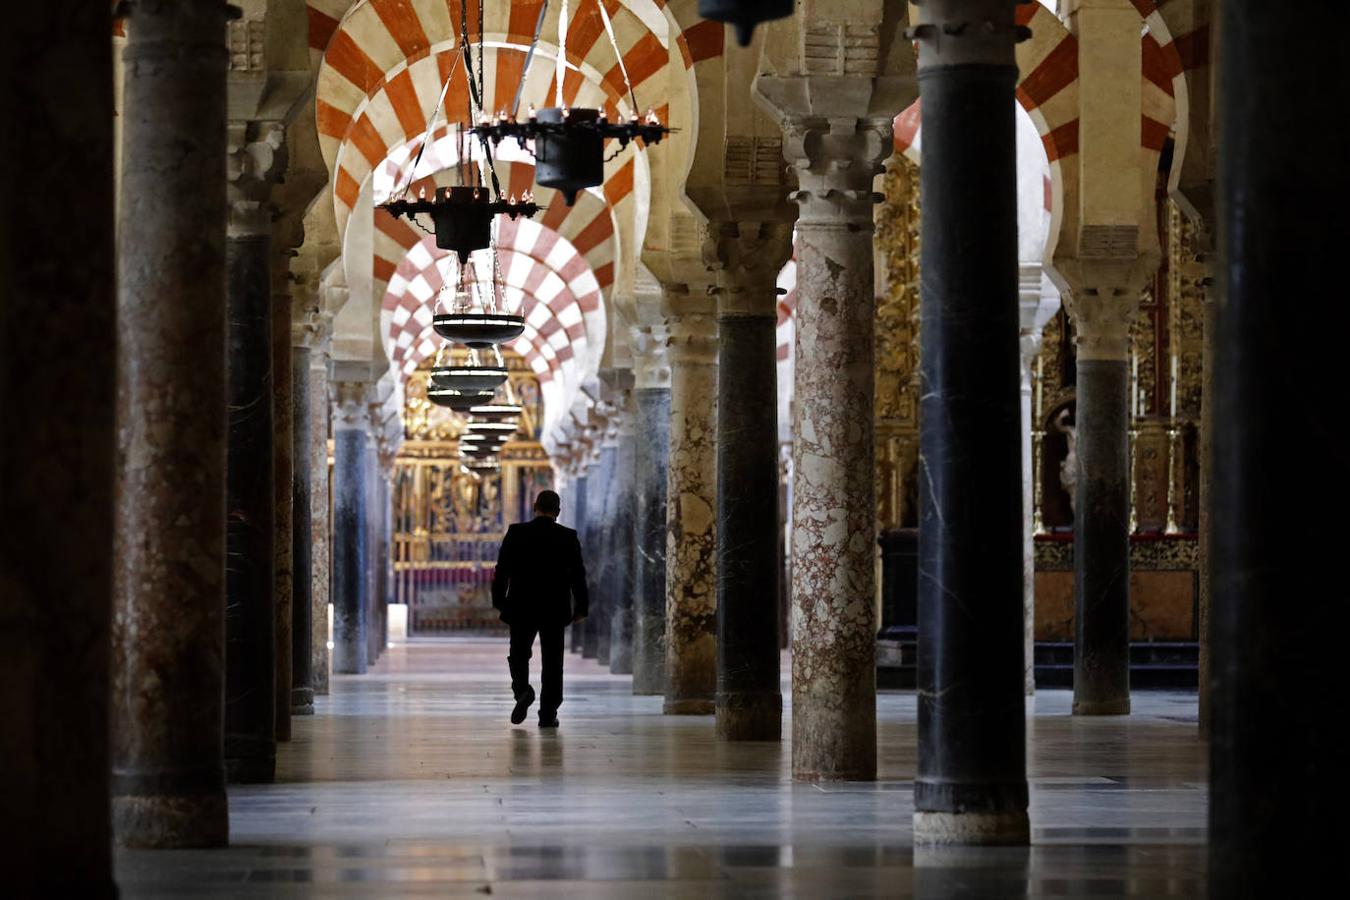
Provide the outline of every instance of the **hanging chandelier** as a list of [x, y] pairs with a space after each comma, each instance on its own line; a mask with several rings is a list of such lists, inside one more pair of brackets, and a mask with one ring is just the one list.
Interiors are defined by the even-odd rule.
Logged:
[[490, 475], [500, 471], [500, 463], [497, 459], [487, 458], [481, 459], [469, 458], [463, 462], [464, 467], [472, 473], [480, 477]]
[[[416, 217], [421, 214], [430, 215], [437, 247], [455, 252], [463, 266], [473, 251], [487, 249], [492, 243], [491, 225], [496, 216], [505, 214], [513, 220], [522, 217], [530, 218], [540, 209], [528, 192], [521, 198], [503, 196], [493, 157], [493, 145], [481, 137], [482, 159], [477, 166], [473, 163], [469, 136], [462, 127], [459, 131], [459, 185], [434, 189], [428, 199], [424, 188], [414, 201], [407, 197], [423, 154], [427, 148], [450, 87], [461, 67], [453, 64], [436, 105], [428, 118], [426, 130], [402, 188], [394, 192], [391, 199], [378, 205], [396, 217], [402, 217], [426, 231]], [[483, 58], [484, 48], [483, 23], [480, 9], [477, 73], [474, 68], [473, 47], [468, 36], [467, 3], [461, 3], [461, 59], [470, 94], [470, 110], [481, 110], [485, 84]]]
[[[568, 207], [574, 205], [578, 193], [587, 188], [601, 186], [604, 178], [604, 165], [632, 142], [640, 139], [646, 144], [657, 144], [669, 131], [650, 108], [644, 119], [640, 118], [635, 93], [604, 2], [595, 2], [618, 63], [634, 111], [628, 121], [610, 121], [602, 110], [591, 108], [570, 108], [564, 99], [568, 2], [562, 0], [559, 21], [558, 51], [555, 63], [555, 101], [553, 106], [536, 111], [531, 105], [527, 119], [520, 121], [516, 116], [524, 83], [538, 43], [548, 4], [546, 0], [542, 5], [510, 113], [501, 111], [492, 120], [484, 113], [471, 131], [486, 145], [498, 146], [503, 139], [513, 138], [522, 149], [529, 151], [528, 142], [533, 142], [536, 184], [560, 191]], [[604, 141], [616, 139], [620, 147], [607, 159], [604, 154]]]
[[466, 427], [466, 433], [470, 435], [482, 435], [486, 437], [500, 436], [506, 438], [513, 434], [517, 429], [516, 423], [508, 422], [470, 421]]
[[[468, 275], [472, 268], [472, 262], [460, 266], [459, 282], [449, 309], [442, 308], [433, 317], [433, 328], [442, 337], [476, 350], [494, 349], [499, 345], [519, 337], [526, 330], [524, 317], [503, 312], [498, 289], [500, 277], [495, 278], [489, 298], [484, 300], [469, 288], [472, 283], [481, 289], [476, 280], [470, 282]], [[498, 263], [494, 252], [492, 262], [495, 270]]]
[[432, 385], [437, 388], [454, 390], [462, 394], [485, 393], [491, 394], [508, 379], [508, 371], [497, 348], [492, 346], [491, 352], [495, 359], [483, 360], [480, 354], [484, 352], [477, 349], [470, 349], [467, 361], [455, 361], [447, 351], [450, 345], [446, 344], [440, 349], [430, 375]]
[[524, 409], [521, 405], [514, 403], [491, 403], [473, 407], [469, 412], [473, 418], [481, 421], [492, 422], [512, 421], [518, 419]]
[[790, 16], [794, 12], [795, 0], [699, 0], [698, 13], [703, 18], [722, 22], [733, 25], [739, 46], [746, 48], [751, 42], [756, 24]]
[[427, 392], [427, 399], [432, 403], [455, 412], [466, 413], [476, 406], [491, 401], [494, 392], [466, 392], [429, 386]]
[[489, 248], [491, 242], [491, 225], [494, 217], [503, 214], [514, 220], [521, 216], [531, 217], [540, 210], [528, 193], [521, 199], [490, 199], [488, 190], [476, 185], [460, 185], [435, 189], [428, 200], [423, 189], [416, 201], [399, 198], [387, 202], [381, 206], [396, 217], [404, 217], [412, 221], [417, 214], [430, 214], [437, 248], [455, 252], [463, 266], [473, 251]]

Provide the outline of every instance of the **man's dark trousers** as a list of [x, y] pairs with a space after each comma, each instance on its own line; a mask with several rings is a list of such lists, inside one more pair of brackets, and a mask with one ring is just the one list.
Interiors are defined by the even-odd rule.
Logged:
[[542, 683], [539, 697], [541, 718], [551, 718], [561, 704], [563, 695], [563, 666], [565, 626], [541, 626], [532, 622], [521, 622], [510, 625], [510, 653], [508, 660], [514, 697], [518, 700], [527, 695], [530, 688], [529, 677], [529, 664], [536, 635], [540, 638], [542, 661]]

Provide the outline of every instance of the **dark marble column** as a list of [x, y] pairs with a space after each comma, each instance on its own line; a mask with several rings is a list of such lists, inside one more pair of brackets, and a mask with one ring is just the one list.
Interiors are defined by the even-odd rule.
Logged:
[[[274, 778], [277, 735], [276, 720], [274, 427], [272, 353], [271, 212], [265, 179], [243, 166], [230, 183], [230, 213], [225, 256], [227, 293], [228, 407], [226, 601], [226, 710], [225, 753], [229, 780], [243, 783], [271, 782]], [[263, 135], [251, 134], [231, 152], [237, 157], [248, 157], [269, 144]]]
[[[573, 506], [572, 519], [582, 547], [583, 557], [589, 569], [591, 561], [588, 544], [589, 536], [589, 526], [587, 512], [588, 486], [584, 468], [578, 466], [577, 470], [584, 474], [572, 478], [570, 494]], [[571, 649], [577, 653], [583, 653], [587, 626], [586, 622], [571, 626]]]
[[1074, 713], [1085, 715], [1121, 715], [1129, 713], [1129, 535], [1130, 507], [1129, 436], [1129, 368], [1125, 359], [1079, 359], [1077, 364], [1076, 451], [1078, 461], [1074, 526], [1075, 600]]
[[272, 369], [274, 433], [274, 617], [275, 693], [274, 706], [277, 741], [289, 741], [291, 737], [291, 698], [293, 675], [292, 645], [293, 593], [293, 426], [291, 305], [288, 280], [287, 256], [274, 257], [274, 286], [272, 316]]
[[[133, 6], [125, 64], [117, 338], [118, 488], [114, 532], [115, 583], [112, 787], [115, 831], [120, 844], [145, 847], [205, 847], [226, 845], [228, 832], [222, 741], [225, 635], [226, 464], [226, 274], [225, 4], [216, 1]], [[271, 290], [263, 279], [261, 307], [266, 312]], [[49, 793], [46, 802], [59, 808], [57, 796]], [[73, 855], [54, 865], [75, 865]]]
[[778, 741], [781, 737], [782, 709], [778, 623], [778, 461], [776, 323], [778, 271], [791, 255], [792, 223], [740, 223], [718, 224], [715, 236], [718, 255], [718, 371], [735, 374], [718, 380], [716, 461], [718, 485], [728, 488], [717, 491], [717, 664], [716, 731], [720, 739], [742, 741]]
[[[370, 570], [371, 588], [369, 600], [368, 635], [369, 641], [368, 664], [374, 664], [385, 651], [387, 640], [389, 551], [388, 527], [390, 518], [390, 483], [386, 473], [386, 440], [382, 435], [374, 441], [372, 449], [370, 531], [372, 549]], [[392, 458], [387, 458], [388, 465], [392, 469]]]
[[1350, 86], [1341, 49], [1350, 14], [1344, 4], [1307, 4], [1291, 17], [1290, 8], [1230, 0], [1220, 5], [1220, 289], [1217, 303], [1214, 371], [1211, 662], [1213, 683], [1210, 752], [1209, 863], [1211, 897], [1278, 896], [1289, 891], [1289, 860], [1300, 859], [1299, 878], [1307, 885], [1335, 883], [1341, 864], [1345, 746], [1338, 709], [1345, 678], [1345, 597], [1336, 572], [1345, 552], [1344, 528], [1326, 520], [1350, 507], [1344, 440], [1336, 437], [1334, 422], [1345, 408], [1347, 309], [1342, 301], [1314, 302], [1317, 312], [1308, 316], [1291, 307], [1291, 298], [1321, 298], [1338, 278], [1350, 239], [1350, 132], [1330, 123], [1350, 102]]
[[[0, 147], [5, 182], [0, 194], [0, 478], [0, 573], [0, 771], [0, 821], [4, 834], [4, 894], [16, 897], [116, 897], [110, 853], [108, 644], [113, 572], [115, 325], [113, 73], [110, 5], [60, 0], [6, 9], [4, 57], [6, 133]], [[132, 123], [139, 144], [172, 113], [162, 106]], [[137, 94], [163, 96], [171, 81], [157, 76], [148, 83], [140, 69], [132, 78]], [[153, 32], [140, 34], [132, 66], [146, 56]], [[214, 206], [218, 235], [223, 235], [222, 196]], [[213, 56], [215, 83], [223, 82], [222, 59]], [[136, 172], [149, 172], [148, 159], [136, 158]], [[179, 196], [163, 205], [186, 213]], [[71, 215], [79, 216], [78, 239], [72, 233]], [[214, 35], [221, 36], [221, 17], [216, 15]], [[189, 150], [188, 168], [198, 160]]]
[[[1029, 839], [1025, 769], [1020, 366], [1018, 299], [1013, 3], [1008, 0], [936, 0], [919, 8], [919, 77], [923, 118], [920, 367], [920, 494], [918, 612], [918, 695], [919, 757], [915, 788], [914, 834], [917, 843], [1026, 844]], [[972, 19], [993, 24], [983, 30], [953, 27]]]
[[[611, 535], [610, 596], [611, 602], [609, 667], [612, 674], [633, 674], [634, 591], [632, 558], [634, 554], [635, 478], [635, 436], [631, 410], [623, 409], [616, 438], [611, 514]], [[625, 399], [630, 393], [624, 390]]]
[[599, 513], [597, 526], [599, 533], [597, 570], [595, 574], [596, 591], [593, 597], [593, 612], [597, 634], [596, 645], [596, 661], [607, 668], [611, 658], [611, 627], [614, 603], [612, 574], [615, 564], [614, 544], [615, 528], [614, 519], [616, 452], [613, 434], [607, 433], [600, 452], [599, 475], [593, 482], [598, 487]]
[[310, 715], [314, 713], [313, 654], [311, 527], [311, 469], [309, 457], [312, 412], [310, 404], [311, 348], [304, 342], [309, 334], [302, 330], [300, 342], [292, 341], [292, 370], [291, 375], [293, 468], [291, 486], [292, 518], [292, 674], [290, 690], [291, 715]]
[[589, 615], [584, 624], [583, 657], [599, 660], [600, 638], [603, 622], [606, 633], [608, 628], [605, 606], [604, 587], [602, 573], [605, 565], [604, 490], [606, 483], [598, 452], [586, 469], [586, 531], [583, 550], [586, 555], [589, 601]]
[[667, 673], [664, 713], [680, 715], [706, 715], [714, 713], [717, 687], [716, 614], [717, 391], [718, 387], [717, 324], [712, 303], [706, 298], [668, 290], [666, 303], [671, 313], [666, 319], [671, 379], [667, 522], [667, 616], [666, 623]]
[[664, 330], [659, 327], [645, 330], [639, 337], [640, 351], [635, 358], [635, 432], [642, 437], [635, 442], [634, 575], [634, 693], [643, 695], [664, 694], [666, 655], [665, 638], [666, 616], [666, 484], [669, 449], [670, 388], [669, 371], [664, 358]]
[[371, 433], [366, 398], [369, 386], [364, 382], [335, 382], [332, 542], [332, 577], [333, 631], [332, 672], [347, 674], [360, 674], [366, 671], [368, 657], [366, 616], [369, 590], [369, 511], [368, 504]]

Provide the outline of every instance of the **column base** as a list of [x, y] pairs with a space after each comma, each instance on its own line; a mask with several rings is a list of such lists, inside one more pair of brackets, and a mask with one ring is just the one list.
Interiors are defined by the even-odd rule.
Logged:
[[664, 694], [664, 686], [661, 679], [654, 675], [635, 670], [633, 681], [633, 696], [659, 696]]
[[681, 699], [675, 700], [667, 699], [663, 706], [663, 714], [670, 715], [711, 715], [715, 713], [716, 706], [714, 701], [710, 699]]
[[112, 797], [112, 817], [115, 843], [119, 846], [146, 849], [187, 849], [225, 847], [229, 842], [228, 808], [225, 792], [221, 790], [183, 795], [125, 795]]
[[267, 741], [227, 736], [225, 740], [225, 770], [227, 783], [236, 784], [248, 784], [271, 783], [275, 782], [275, 744]]
[[311, 688], [294, 688], [291, 692], [291, 715], [296, 716], [313, 715], [315, 711], [313, 698], [315, 694]]
[[781, 741], [782, 716], [782, 699], [779, 693], [758, 693], [739, 692], [719, 694], [716, 701], [716, 735], [719, 740], [732, 741], [757, 741], [776, 742]]
[[1029, 844], [1029, 820], [1026, 811], [1013, 812], [983, 813], [916, 812], [913, 818], [914, 843], [918, 845], [1020, 846]]
[[1129, 715], [1131, 708], [1131, 702], [1129, 696], [1102, 700], [1073, 699], [1072, 714], [1084, 716], [1112, 716]]

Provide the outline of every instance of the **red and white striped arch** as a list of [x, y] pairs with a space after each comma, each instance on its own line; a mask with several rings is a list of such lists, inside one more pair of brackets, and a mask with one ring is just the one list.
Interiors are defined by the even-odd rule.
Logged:
[[[364, 181], [394, 149], [420, 136], [446, 78], [459, 67], [446, 99], [444, 113], [449, 122], [462, 122], [468, 118], [468, 92], [458, 50], [460, 0], [362, 0], [329, 32], [318, 78], [316, 105], [321, 148], [333, 178], [337, 223], [341, 234]], [[604, 32], [598, 5], [582, 0], [569, 19], [567, 46], [568, 67], [563, 93], [566, 104], [605, 107], [613, 114], [631, 113], [619, 62]], [[490, 4], [486, 11], [484, 69], [489, 111], [511, 106], [540, 3], [524, 2]], [[666, 32], [655, 34], [644, 20], [614, 0], [607, 0], [616, 39], [641, 103], [644, 82], [662, 86], [668, 58]], [[541, 41], [526, 84], [525, 102], [551, 103], [556, 45]], [[558, 3], [553, 5], [543, 35], [556, 35]], [[470, 2], [471, 30], [476, 33], [477, 6]], [[322, 36], [324, 29], [312, 30], [311, 37]]]

